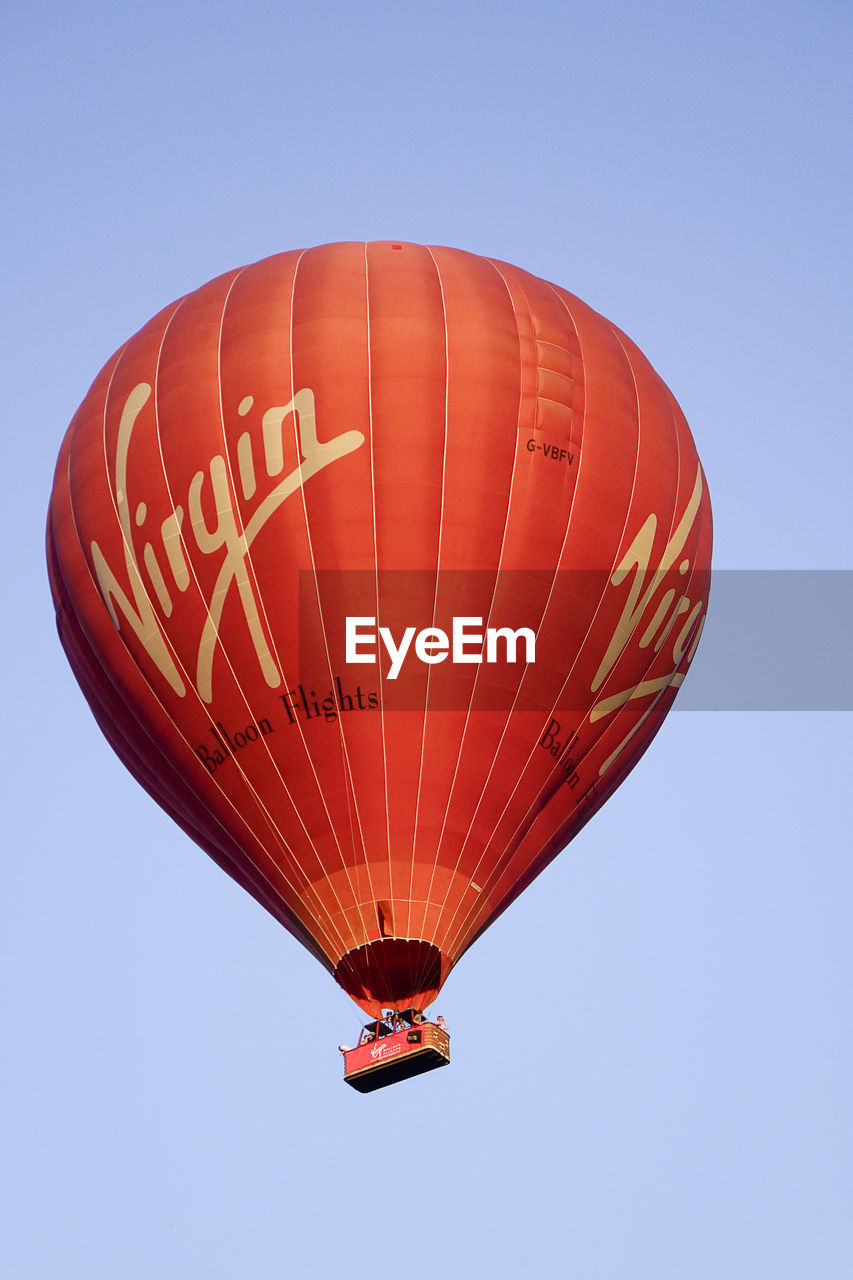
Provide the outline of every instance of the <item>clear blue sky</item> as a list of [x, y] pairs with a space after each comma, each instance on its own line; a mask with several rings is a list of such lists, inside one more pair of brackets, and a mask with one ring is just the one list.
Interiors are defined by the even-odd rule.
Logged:
[[124, 773], [99, 736], [56, 642], [41, 539], [56, 452], [68, 421], [104, 359], [162, 305], [220, 272], [279, 250], [343, 239], [401, 238], [457, 246], [512, 261], [577, 293], [636, 339], [683, 404], [706, 468], [715, 512], [718, 568], [851, 569], [851, 11], [846, 3], [466, 3], [78, 3], [7, 0], [0, 23], [0, 124], [4, 150], [2, 372], [5, 412], [2, 521], [7, 583], [3, 630], [4, 964], [0, 1265], [16, 1280], [207, 1280], [357, 1274], [378, 1256], [412, 1277], [569, 1276], [584, 1280], [848, 1280], [853, 1273], [850, 714], [675, 712], [639, 769], [579, 838], [463, 960], [438, 1003], [454, 1034], [451, 1069], [365, 1098], [343, 1087], [336, 1045], [356, 1033], [356, 1009], [298, 945], [179, 833]]

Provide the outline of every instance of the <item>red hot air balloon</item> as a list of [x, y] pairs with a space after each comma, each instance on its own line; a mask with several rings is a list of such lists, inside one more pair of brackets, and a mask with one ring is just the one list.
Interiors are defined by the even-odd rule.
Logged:
[[203, 849], [310, 950], [364, 1010], [423, 1011], [467, 947], [579, 831], [638, 761], [668, 712], [699, 641], [710, 581], [711, 515], [705, 480], [687, 424], [671, 393], [628, 337], [570, 293], [506, 264], [452, 249], [383, 242], [338, 244], [279, 255], [219, 277], [163, 310], [110, 358], [74, 418], [60, 452], [48, 520], [48, 560], [60, 637], [79, 684], [110, 744], [142, 785]]

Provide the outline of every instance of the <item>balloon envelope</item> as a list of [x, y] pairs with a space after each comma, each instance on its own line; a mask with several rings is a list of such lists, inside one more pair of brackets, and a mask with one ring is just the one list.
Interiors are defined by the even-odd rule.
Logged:
[[584, 825], [637, 762], [671, 706], [698, 643], [710, 587], [711, 517], [706, 485], [689, 429], [671, 393], [629, 338], [573, 295], [509, 265], [447, 248], [385, 242], [340, 244], [285, 253], [220, 277], [164, 309], [114, 355], [98, 376], [71, 424], [59, 456], [48, 520], [48, 562], [60, 636], [76, 677], [110, 744], [144, 787], [204, 850], [305, 945], [364, 1009], [426, 1007], [464, 950]]

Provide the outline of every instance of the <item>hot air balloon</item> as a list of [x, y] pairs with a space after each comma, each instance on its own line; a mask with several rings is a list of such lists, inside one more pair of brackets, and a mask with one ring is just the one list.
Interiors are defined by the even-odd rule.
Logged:
[[505, 263], [449, 248], [381, 242], [336, 244], [280, 254], [219, 277], [165, 308], [108, 360], [74, 417], [59, 455], [48, 518], [47, 553], [60, 639], [86, 699], [110, 744], [144, 788], [208, 854], [301, 942], [372, 1019], [346, 1077], [365, 1090], [384, 1059], [405, 1075], [449, 1059], [446, 1032], [422, 1017], [464, 951], [582, 828], [637, 763], [670, 708], [699, 642], [710, 586], [711, 518], [706, 482], [688, 426], [674, 398], [631, 339], [569, 292]]

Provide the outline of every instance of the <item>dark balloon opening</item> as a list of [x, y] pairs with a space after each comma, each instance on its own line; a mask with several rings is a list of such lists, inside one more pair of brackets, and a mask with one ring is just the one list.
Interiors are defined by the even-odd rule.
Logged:
[[335, 979], [350, 996], [365, 1008], [413, 1008], [422, 1010], [435, 999], [450, 966], [438, 948], [430, 943], [417, 939], [382, 938], [346, 953], [338, 963], [334, 972]]

